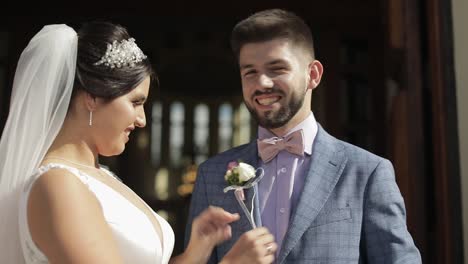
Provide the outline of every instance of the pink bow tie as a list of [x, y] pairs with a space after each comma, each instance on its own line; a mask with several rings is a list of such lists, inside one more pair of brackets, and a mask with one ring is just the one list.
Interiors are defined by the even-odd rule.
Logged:
[[272, 160], [281, 150], [285, 150], [291, 153], [296, 155], [303, 156], [304, 154], [303, 135], [302, 130], [298, 130], [282, 138], [274, 137], [260, 140], [260, 139], [257, 140], [258, 150], [259, 156], [261, 157], [262, 161], [266, 163]]

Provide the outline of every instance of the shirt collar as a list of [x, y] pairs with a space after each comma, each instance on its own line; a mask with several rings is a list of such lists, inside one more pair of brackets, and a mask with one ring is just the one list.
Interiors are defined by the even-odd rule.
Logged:
[[[313, 112], [310, 112], [309, 116], [304, 120], [300, 123], [288, 131], [284, 136], [284, 137], [296, 131], [301, 129], [303, 130], [304, 150], [305, 154], [311, 155], [312, 151], [312, 146], [318, 131], [318, 126], [314, 116]], [[276, 137], [272, 132], [265, 128], [258, 126], [258, 138], [261, 139]]]

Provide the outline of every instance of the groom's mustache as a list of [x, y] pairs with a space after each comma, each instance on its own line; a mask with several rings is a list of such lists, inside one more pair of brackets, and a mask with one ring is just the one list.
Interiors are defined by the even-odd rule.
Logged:
[[279, 94], [282, 96], [285, 96], [285, 93], [280, 89], [276, 87], [272, 87], [274, 88], [265, 89], [264, 91], [257, 90], [253, 93], [252, 97], [256, 97], [256, 96], [272, 94], [274, 93]]

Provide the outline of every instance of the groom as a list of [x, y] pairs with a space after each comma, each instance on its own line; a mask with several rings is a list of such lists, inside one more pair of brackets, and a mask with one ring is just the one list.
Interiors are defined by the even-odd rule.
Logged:
[[231, 40], [232, 47], [238, 59], [245, 105], [259, 124], [257, 140], [245, 145], [234, 148], [209, 159], [200, 166], [192, 198], [186, 238], [187, 242], [192, 220], [209, 205], [219, 206], [228, 211], [240, 213], [241, 219], [232, 225], [232, 239], [218, 246], [212, 253], [209, 263], [217, 263], [240, 236], [251, 228], [248, 220], [242, 212], [232, 192], [222, 193], [227, 185], [224, 176], [230, 162], [239, 160], [264, 169], [265, 175], [256, 188], [245, 191], [245, 201], [250, 210], [253, 203], [253, 214], [257, 225], [266, 227], [274, 235], [279, 248], [276, 254], [276, 263], [421, 263], [421, 257], [407, 229], [404, 201], [396, 183], [392, 164], [387, 160], [331, 136], [316, 121], [311, 110], [312, 91], [319, 85], [323, 71], [321, 63], [315, 59], [311, 33], [304, 21], [293, 13], [277, 9], [259, 12], [238, 23], [233, 30]]

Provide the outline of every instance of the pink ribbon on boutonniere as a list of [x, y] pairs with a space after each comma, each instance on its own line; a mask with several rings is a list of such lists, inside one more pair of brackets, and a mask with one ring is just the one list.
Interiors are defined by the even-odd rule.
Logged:
[[242, 201], [245, 201], [245, 197], [244, 190], [242, 189], [235, 189], [234, 191], [239, 197]]

